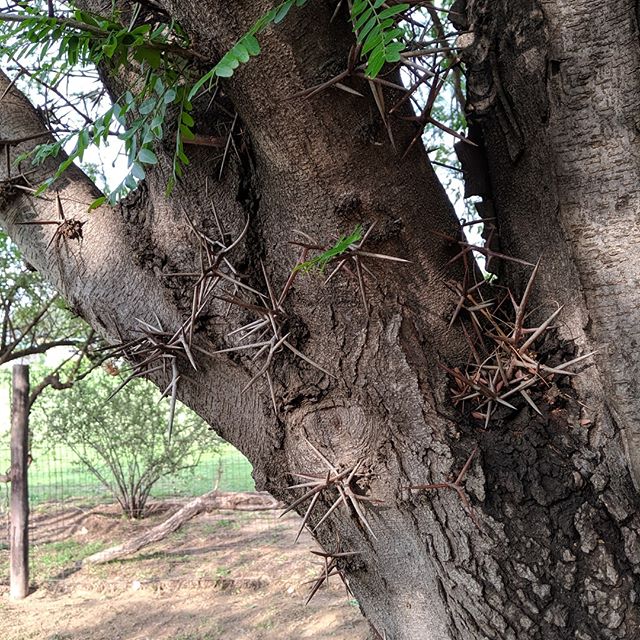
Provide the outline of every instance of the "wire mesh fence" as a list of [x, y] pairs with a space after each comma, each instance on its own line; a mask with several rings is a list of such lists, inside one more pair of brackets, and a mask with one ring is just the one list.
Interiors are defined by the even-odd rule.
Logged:
[[[66, 501], [80, 501], [88, 504], [114, 502], [115, 498], [96, 476], [92, 474], [74, 452], [63, 444], [32, 447], [32, 459], [29, 468], [29, 485], [30, 505], [35, 506], [45, 503], [62, 503]], [[195, 466], [161, 478], [154, 486], [151, 492], [152, 498], [197, 496], [217, 488], [222, 491], [246, 492], [255, 490], [249, 461], [231, 445], [226, 444], [216, 450], [204, 451]], [[0, 469], [3, 473], [10, 465], [8, 434], [0, 434]], [[0, 509], [7, 509], [7, 495], [0, 502]]]
[[[30, 511], [30, 536], [33, 542], [41, 539], [45, 529], [49, 530], [53, 521], [58, 530], [72, 529], [77, 519], [92, 510], [101, 509], [117, 514], [119, 510], [116, 498], [84, 464], [70, 448], [62, 444], [32, 446], [32, 458], [28, 471]], [[179, 503], [216, 489], [222, 492], [255, 492], [251, 464], [240, 452], [227, 443], [208, 451], [204, 451], [194, 466], [161, 478], [153, 487], [150, 496], [151, 511], [157, 510], [159, 502]], [[270, 511], [250, 511], [242, 514], [243, 522], [251, 521], [252, 528], [259, 532], [276, 528], [277, 513]], [[0, 472], [8, 471], [10, 464], [9, 431], [0, 433]], [[8, 523], [10, 487], [8, 483], [0, 486], [0, 517], [4, 523]], [[0, 526], [0, 548], [7, 548], [7, 526]], [[222, 520], [229, 517], [221, 514]]]

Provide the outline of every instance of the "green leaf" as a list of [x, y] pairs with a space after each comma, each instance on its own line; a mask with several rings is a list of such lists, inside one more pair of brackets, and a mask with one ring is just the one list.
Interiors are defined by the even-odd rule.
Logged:
[[94, 200], [89, 206], [88, 210], [89, 212], [98, 208], [104, 204], [107, 200], [107, 196], [101, 196]]
[[229, 66], [225, 66], [220, 63], [214, 68], [216, 75], [220, 77], [227, 78], [232, 77], [234, 72], [234, 68]]
[[382, 68], [385, 62], [384, 55], [381, 50], [376, 50], [369, 59], [367, 64], [366, 73], [367, 76], [372, 78], [376, 77]]
[[362, 11], [366, 9], [369, 5], [367, 0], [355, 0], [352, 7], [352, 15], [354, 18], [359, 15]]
[[363, 46], [361, 53], [363, 57], [368, 53], [374, 49], [379, 46], [382, 41], [382, 34], [379, 32], [375, 37], [371, 37], [367, 39]]
[[370, 19], [373, 14], [373, 9], [369, 7], [361, 14], [360, 14], [357, 19], [354, 23], [354, 30], [359, 31], [366, 22]]
[[273, 19], [273, 23], [276, 24], [280, 23], [286, 16], [289, 12], [293, 4], [293, 0], [288, 0], [282, 4], [277, 10], [275, 15]]
[[140, 180], [144, 180], [146, 176], [145, 171], [142, 165], [142, 164], [136, 162], [132, 165], [131, 172], [134, 176]]
[[351, 245], [360, 241], [363, 236], [363, 230], [362, 225], [357, 225], [352, 234], [343, 237], [332, 247], [320, 255], [313, 258], [296, 266], [293, 271], [295, 273], [299, 271], [307, 273], [315, 269], [323, 270], [329, 263], [350, 249]]
[[256, 56], [260, 54], [260, 46], [258, 40], [252, 35], [246, 35], [242, 41], [248, 52], [250, 56]]
[[164, 95], [163, 102], [164, 100], [164, 104], [169, 104], [175, 101], [175, 100], [177, 96], [177, 92], [173, 89], [169, 89]]
[[158, 159], [155, 153], [149, 148], [143, 147], [138, 154], [138, 158], [140, 162], [153, 165], [157, 164]]
[[406, 4], [398, 4], [387, 8], [382, 11], [378, 15], [379, 20], [382, 21], [387, 18], [402, 13], [410, 8], [410, 5]]
[[377, 16], [373, 15], [367, 22], [363, 27], [358, 34], [357, 38], [357, 42], [361, 43], [368, 37], [375, 37], [381, 33], [381, 28], [378, 22]]
[[153, 98], [149, 98], [142, 103], [139, 108], [139, 114], [146, 115], [152, 112], [155, 108], [157, 104], [157, 101], [155, 97], [151, 97]]
[[249, 61], [250, 55], [245, 45], [240, 41], [235, 45], [229, 53], [237, 59], [241, 63], [245, 63]]
[[153, 69], [158, 69], [162, 63], [162, 56], [160, 50], [154, 47], [142, 46], [137, 48], [134, 54], [135, 59], [140, 62], [146, 62]]
[[132, 174], [128, 174], [125, 179], [124, 182], [125, 185], [128, 189], [133, 190], [137, 188], [137, 183], [133, 175]]
[[195, 123], [193, 118], [190, 114], [185, 111], [183, 111], [181, 116], [181, 120], [185, 125], [189, 127], [193, 127]]
[[214, 77], [216, 73], [216, 67], [214, 67], [197, 81], [193, 86], [189, 92], [187, 99], [189, 101], [193, 99], [201, 88], [208, 82], [210, 82]]
[[195, 139], [195, 135], [193, 133], [188, 127], [184, 125], [180, 125], [179, 129], [182, 137], [187, 140], [191, 140]]

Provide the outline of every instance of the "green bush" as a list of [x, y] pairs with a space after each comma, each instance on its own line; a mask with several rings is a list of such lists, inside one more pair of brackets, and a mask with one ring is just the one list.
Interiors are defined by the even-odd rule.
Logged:
[[97, 370], [91, 377], [64, 391], [48, 390], [39, 400], [32, 413], [32, 431], [44, 445], [64, 444], [74, 452], [82, 463], [115, 497], [127, 515], [134, 518], [142, 517], [152, 487], [160, 478], [182, 471], [195, 468], [203, 451], [218, 450], [222, 441], [210, 431], [205, 422], [184, 406], [177, 407], [170, 440], [167, 429], [168, 403], [159, 401], [159, 392], [152, 384], [142, 380], [133, 380], [112, 398], [107, 400], [121, 380]]

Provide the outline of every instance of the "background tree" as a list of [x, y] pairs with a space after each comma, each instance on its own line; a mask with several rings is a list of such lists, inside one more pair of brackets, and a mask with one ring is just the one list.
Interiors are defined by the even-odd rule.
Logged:
[[93, 333], [83, 321], [69, 313], [64, 301], [59, 296], [34, 268], [24, 262], [16, 246], [4, 232], [0, 232], [0, 266], [3, 276], [0, 286], [0, 305], [2, 310], [0, 344], [0, 364], [35, 355], [43, 354], [51, 349], [60, 348], [68, 353], [77, 355], [95, 342]]
[[[54, 230], [19, 222], [56, 216], [52, 195], [35, 196], [29, 187], [58, 176], [59, 162], [40, 154], [42, 164], [11, 177], [4, 166], [2, 222], [32, 263], [53, 281], [72, 307], [131, 358], [136, 372], [172, 389], [252, 461], [257, 485], [308, 511], [308, 522], [330, 557], [330, 567], [346, 577], [378, 635], [396, 639], [633, 638], [639, 626], [637, 600], [640, 567], [638, 377], [637, 128], [640, 41], [635, 2], [610, 0], [605, 19], [594, 21], [593, 6], [571, 0], [550, 3], [471, 0], [454, 5], [467, 77], [466, 110], [473, 144], [462, 147], [469, 194], [482, 195], [481, 214], [495, 229], [488, 250], [500, 286], [482, 285], [461, 228], [420, 142], [421, 128], [432, 120], [429, 102], [416, 117], [402, 88], [398, 65], [418, 71], [420, 85], [438, 86], [445, 70], [424, 62], [425, 32], [409, 30], [409, 49], [359, 58], [348, 2], [284, 2], [273, 14], [268, 2], [205, 0], [197, 4], [165, 1], [115, 4], [122, 12], [91, 28], [102, 52], [143, 49], [136, 59], [122, 58], [117, 75], [106, 59], [98, 62], [111, 97], [123, 99], [122, 125], [141, 133], [128, 147], [134, 193], [118, 205], [86, 209], [102, 196], [82, 172], [66, 162], [56, 182], [68, 219], [84, 223], [82, 244], [66, 237], [46, 248]], [[45, 127], [23, 96], [1, 80], [0, 137], [13, 154], [29, 151]], [[293, 270], [303, 254], [308, 261], [328, 250], [338, 270], [328, 283]], [[193, 78], [222, 79], [208, 95], [192, 94], [172, 55], [199, 70]], [[419, 24], [418, 3], [376, 3], [370, 9], [394, 9], [391, 31], [399, 15]], [[154, 64], [175, 74], [176, 97], [148, 78]], [[126, 34], [145, 24], [166, 36], [149, 44], [145, 33]], [[66, 34], [52, 21], [41, 30], [62, 42]], [[160, 129], [145, 117], [167, 105]], [[261, 53], [245, 38], [258, 23]], [[397, 33], [370, 46], [375, 51], [404, 37]], [[103, 3], [86, 0], [77, 5], [100, 14]], [[94, 125], [101, 137], [110, 134], [104, 120]], [[165, 35], [176, 22], [178, 35]]]
[[170, 438], [167, 428], [167, 404], [158, 402], [157, 392], [150, 383], [139, 380], [128, 385], [109, 399], [122, 381], [100, 370], [87, 379], [62, 392], [50, 390], [43, 395], [33, 414], [33, 424], [39, 440], [46, 446], [62, 443], [70, 448], [82, 463], [118, 501], [124, 513], [133, 518], [143, 517], [148, 497], [155, 484], [163, 477], [195, 467], [204, 451], [211, 451], [220, 442], [201, 419], [184, 407], [177, 409]]

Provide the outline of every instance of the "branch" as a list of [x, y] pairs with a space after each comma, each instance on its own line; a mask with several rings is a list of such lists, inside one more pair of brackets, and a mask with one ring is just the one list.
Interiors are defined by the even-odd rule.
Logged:
[[50, 386], [57, 390], [61, 390], [73, 387], [73, 381], [61, 382], [58, 374], [50, 374], [43, 379], [32, 391], [29, 398], [29, 407], [31, 407], [37, 398], [44, 390]]
[[81, 364], [88, 351], [89, 346], [93, 342], [95, 335], [95, 331], [91, 329], [80, 353], [78, 354], [76, 363], [66, 382], [61, 382], [59, 373], [64, 367], [69, 362], [75, 357], [75, 354], [65, 360], [50, 374], [43, 379], [32, 391], [29, 398], [29, 407], [30, 409], [41, 393], [50, 386], [57, 390], [62, 390], [70, 388], [77, 382], [83, 379], [104, 362], [105, 358], [102, 358], [87, 370], [80, 375], [78, 373]]
[[102, 564], [136, 552], [148, 545], [163, 539], [171, 533], [177, 530], [185, 523], [203, 511], [214, 509], [263, 510], [279, 509], [283, 505], [267, 494], [263, 493], [240, 494], [234, 493], [218, 493], [216, 490], [198, 497], [186, 504], [167, 520], [145, 532], [121, 544], [102, 551], [85, 558], [81, 564]]
[[56, 294], [49, 300], [29, 323], [25, 329], [21, 331], [21, 335], [6, 346], [6, 350], [0, 355], [0, 365], [5, 364], [7, 361], [35, 353], [43, 353], [43, 351], [32, 351], [30, 354], [28, 349], [20, 352], [23, 355], [12, 355], [15, 349], [20, 343], [35, 327], [42, 318], [48, 311], [51, 306], [59, 296]]
[[[50, 18], [48, 15], [40, 15], [40, 16], [0, 13], [0, 22], [23, 23], [27, 21], [36, 21], [49, 23], [54, 22], [59, 25], [68, 29], [89, 33], [102, 38], [108, 38], [112, 33], [112, 31], [69, 18], [59, 17]], [[151, 49], [155, 49], [162, 52], [171, 53], [187, 59], [193, 59], [206, 60], [206, 57], [199, 54], [191, 50], [185, 49], [177, 45], [158, 43], [147, 41], [144, 46]]]
[[17, 351], [13, 351], [3, 354], [0, 358], [0, 364], [4, 364], [11, 361], [33, 355], [42, 354], [54, 347], [77, 347], [81, 344], [78, 340], [64, 339], [62, 340], [55, 340]]

